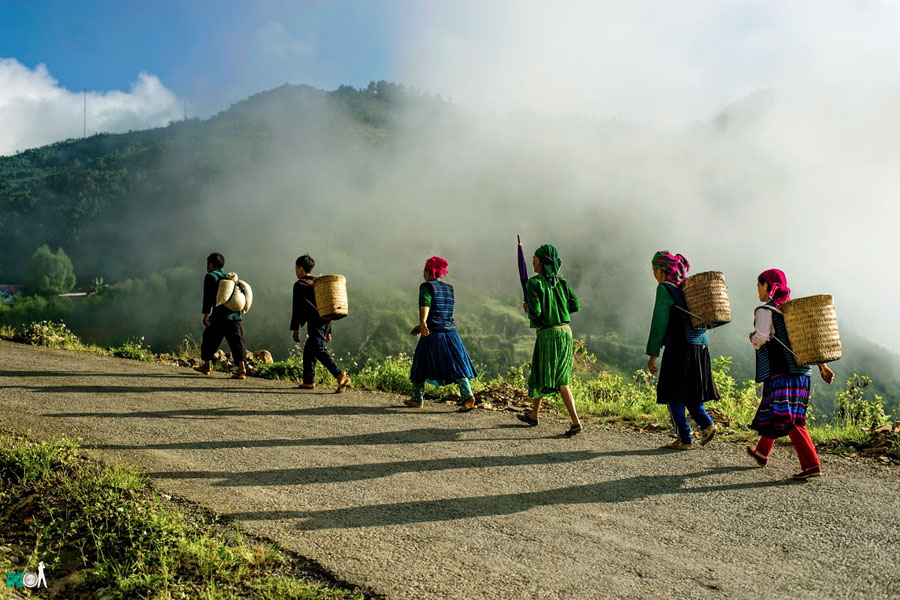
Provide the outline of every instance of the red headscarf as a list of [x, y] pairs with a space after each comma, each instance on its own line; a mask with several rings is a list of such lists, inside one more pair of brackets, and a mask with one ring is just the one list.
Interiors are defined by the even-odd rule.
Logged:
[[785, 274], [781, 270], [775, 269], [769, 269], [760, 274], [759, 280], [767, 284], [769, 292], [769, 296], [775, 304], [775, 307], [780, 309], [784, 303], [790, 301], [791, 290], [787, 285]]
[[436, 279], [440, 278], [446, 275], [449, 264], [447, 260], [437, 256], [433, 256], [426, 261], [425, 267], [425, 271], [431, 274]]

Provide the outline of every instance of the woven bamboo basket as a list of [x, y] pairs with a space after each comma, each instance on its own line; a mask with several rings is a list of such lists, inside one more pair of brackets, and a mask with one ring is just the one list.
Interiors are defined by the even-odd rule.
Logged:
[[684, 281], [682, 289], [684, 293], [693, 326], [698, 329], [711, 329], [731, 322], [731, 311], [724, 274], [718, 271], [701, 272], [688, 278]]
[[342, 275], [322, 275], [315, 279], [314, 290], [318, 311], [321, 318], [327, 320], [339, 320], [349, 315], [348, 298], [346, 288], [346, 278]]
[[784, 304], [782, 310], [791, 346], [798, 364], [802, 366], [834, 361], [841, 358], [842, 351], [837, 319], [832, 296], [824, 294], [794, 299]]

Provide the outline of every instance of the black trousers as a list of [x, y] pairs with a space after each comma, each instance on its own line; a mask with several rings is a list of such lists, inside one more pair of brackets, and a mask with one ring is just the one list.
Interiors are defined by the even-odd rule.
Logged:
[[308, 336], [304, 345], [303, 354], [303, 383], [313, 383], [315, 380], [315, 370], [317, 361], [321, 363], [333, 376], [338, 377], [342, 372], [337, 366], [335, 361], [328, 349], [325, 339], [326, 335], [330, 332], [330, 325], [322, 325], [318, 327], [308, 326], [307, 332]]
[[241, 320], [214, 319], [203, 331], [201, 343], [201, 359], [205, 361], [212, 360], [223, 339], [227, 340], [229, 346], [236, 365], [246, 359], [246, 346], [243, 335]]

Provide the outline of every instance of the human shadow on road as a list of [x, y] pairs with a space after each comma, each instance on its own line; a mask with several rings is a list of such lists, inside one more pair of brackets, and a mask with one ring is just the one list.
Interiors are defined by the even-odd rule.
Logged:
[[108, 417], [112, 418], [173, 419], [219, 419], [233, 417], [283, 416], [287, 417], [298, 416], [338, 416], [361, 415], [383, 415], [395, 412], [392, 407], [378, 406], [364, 406], [330, 405], [295, 408], [260, 410], [249, 409], [238, 407], [224, 407], [183, 409], [160, 411], [95, 412], [73, 413], [48, 413], [42, 416], [53, 417], [86, 417], [97, 418]]
[[458, 442], [493, 441], [510, 439], [505, 437], [472, 438], [464, 435], [469, 433], [489, 431], [484, 429], [472, 428], [438, 428], [431, 427], [406, 430], [397, 430], [346, 436], [291, 439], [258, 439], [181, 442], [134, 445], [106, 445], [84, 446], [90, 448], [112, 450], [184, 450], [269, 447], [316, 446], [344, 446]]
[[[283, 395], [297, 393], [290, 390], [277, 388], [238, 386], [228, 381], [227, 386], [216, 387], [212, 386], [134, 386], [112, 385], [74, 385], [52, 386], [0, 386], [0, 389], [26, 389], [30, 392], [37, 393], [70, 394], [135, 394], [158, 393], [213, 393], [220, 394], [225, 393], [244, 394], [248, 393], [259, 394], [272, 394]], [[88, 416], [104, 416], [100, 415], [86, 415]]]
[[211, 485], [219, 487], [240, 486], [264, 486], [333, 483], [375, 479], [405, 473], [431, 472], [458, 469], [472, 469], [515, 466], [560, 464], [591, 460], [600, 457], [601, 453], [590, 451], [571, 451], [505, 456], [482, 456], [359, 464], [349, 465], [266, 470], [235, 473], [224, 471], [177, 471], [149, 473], [151, 478], [178, 479], [219, 479]]
[[732, 491], [797, 485], [789, 480], [747, 482], [684, 487], [689, 480], [710, 475], [720, 475], [735, 471], [756, 470], [752, 467], [717, 467], [702, 472], [677, 475], [649, 475], [541, 491], [415, 501], [323, 510], [301, 511], [254, 511], [229, 513], [225, 517], [244, 521], [286, 519], [301, 519], [296, 528], [303, 530], [315, 530], [371, 527], [447, 521], [462, 519], [516, 514], [542, 506], [629, 502], [653, 496], [672, 494], [702, 494], [711, 492]]
[[199, 374], [190, 372], [180, 373], [169, 373], [165, 374], [153, 373], [134, 373], [120, 372], [114, 373], [92, 372], [68, 371], [0, 371], [0, 377], [8, 377], [12, 378], [19, 377], [63, 377], [67, 378], [78, 377], [104, 377], [127, 378], [163, 378], [186, 379], [197, 379]]

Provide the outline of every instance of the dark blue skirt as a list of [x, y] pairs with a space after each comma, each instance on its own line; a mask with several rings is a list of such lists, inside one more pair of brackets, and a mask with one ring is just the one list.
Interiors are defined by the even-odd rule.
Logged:
[[432, 331], [429, 336], [420, 337], [414, 355], [410, 376], [410, 380], [415, 383], [429, 382], [438, 385], [448, 385], [462, 378], [470, 379], [478, 376], [477, 372], [456, 330], [448, 331]]

